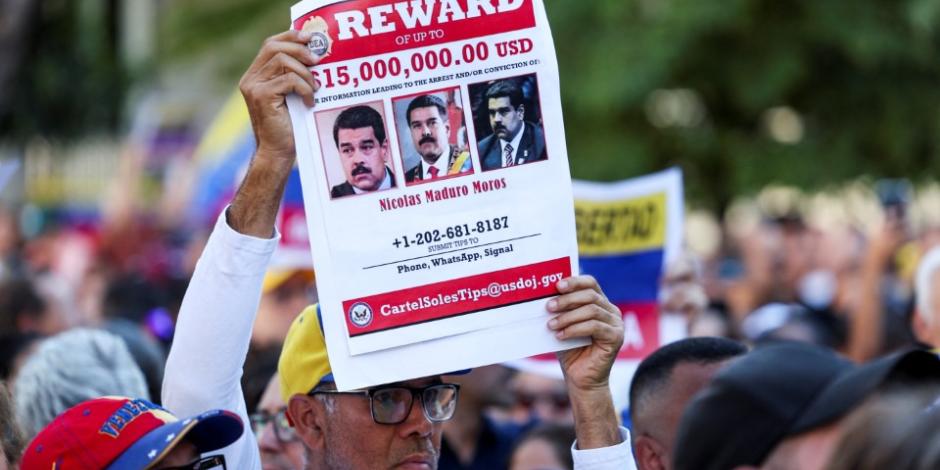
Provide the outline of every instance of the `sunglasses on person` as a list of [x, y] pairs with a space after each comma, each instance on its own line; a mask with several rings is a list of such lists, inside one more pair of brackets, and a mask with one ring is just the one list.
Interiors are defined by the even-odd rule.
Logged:
[[447, 383], [436, 384], [421, 388], [416, 388], [401, 386], [385, 386], [364, 390], [343, 392], [331, 390], [314, 390], [308, 395], [355, 395], [369, 397], [372, 418], [375, 423], [380, 424], [396, 425], [405, 421], [410, 413], [416, 396], [420, 396], [420, 400], [425, 417], [432, 422], [443, 422], [452, 418], [457, 404], [459, 385]]
[[170, 467], [161, 467], [157, 470], [226, 470], [225, 460], [223, 455], [214, 455], [206, 457], [199, 458], [185, 465]]
[[286, 415], [286, 407], [282, 407], [273, 414], [266, 411], [261, 411], [251, 414], [249, 417], [254, 434], [260, 439], [265, 427], [271, 422], [274, 432], [275, 437], [279, 443], [290, 443], [296, 441], [297, 437]]

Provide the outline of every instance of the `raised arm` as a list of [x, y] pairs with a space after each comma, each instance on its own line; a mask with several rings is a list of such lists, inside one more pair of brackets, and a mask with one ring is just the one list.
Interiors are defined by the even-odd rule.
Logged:
[[849, 358], [859, 363], [868, 361], [876, 357], [881, 349], [883, 338], [883, 320], [885, 307], [882, 298], [882, 284], [885, 272], [897, 251], [907, 238], [903, 221], [889, 216], [883, 226], [872, 234], [868, 248], [862, 260], [860, 283], [857, 300], [852, 307], [849, 329], [847, 351]]
[[619, 309], [608, 301], [594, 278], [589, 276], [576, 276], [560, 281], [557, 286], [560, 296], [548, 302], [548, 311], [558, 314], [548, 322], [550, 327], [560, 339], [591, 337], [591, 343], [584, 347], [558, 352], [558, 358], [563, 371], [575, 421], [576, 441], [572, 451], [576, 469], [630, 469], [635, 467], [626, 430], [619, 426], [609, 386], [610, 371], [624, 339], [624, 326]]
[[[314, 81], [307, 67], [314, 65], [315, 60], [306, 48], [307, 34], [290, 31], [268, 38], [239, 84], [246, 102], [257, 144], [257, 149], [245, 178], [226, 213], [220, 218], [198, 263], [182, 303], [173, 344], [167, 362], [163, 386], [163, 402], [167, 408], [184, 415], [200, 413], [208, 409], [222, 408], [238, 413], [245, 424], [249, 425], [240, 384], [242, 369], [248, 349], [252, 327], [260, 300], [264, 273], [277, 244], [275, 220], [286, 182], [295, 160], [294, 139], [285, 99], [289, 93], [298, 93], [309, 106], [313, 103]], [[261, 468], [256, 437], [248, 430], [241, 438], [223, 451], [229, 468]]]
[[289, 31], [267, 39], [256, 58], [240, 81], [239, 86], [247, 105], [257, 145], [257, 149], [243, 183], [235, 195], [228, 214], [228, 220], [233, 229], [242, 234], [269, 239], [273, 233], [276, 216], [288, 176], [294, 165], [296, 154], [292, 128], [285, 98], [289, 93], [295, 93], [302, 97], [307, 106], [313, 106], [313, 94], [316, 87], [313, 77], [306, 67], [315, 65], [316, 59], [306, 46], [310, 34], [294, 31]]

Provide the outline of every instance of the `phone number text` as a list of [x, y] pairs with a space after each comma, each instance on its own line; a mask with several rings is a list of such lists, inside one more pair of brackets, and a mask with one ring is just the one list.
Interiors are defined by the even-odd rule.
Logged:
[[419, 246], [428, 244], [460, 239], [474, 235], [503, 230], [509, 228], [508, 218], [506, 216], [483, 220], [470, 224], [463, 224], [451, 226], [443, 229], [435, 229], [422, 232], [418, 232], [412, 235], [404, 235], [395, 238], [392, 244], [396, 248], [409, 248], [413, 246]]

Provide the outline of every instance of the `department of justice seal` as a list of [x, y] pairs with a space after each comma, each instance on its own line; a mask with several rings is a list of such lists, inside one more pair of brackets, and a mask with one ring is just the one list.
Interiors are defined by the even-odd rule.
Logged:
[[363, 328], [371, 324], [373, 317], [373, 312], [371, 307], [367, 304], [363, 302], [357, 302], [350, 306], [348, 313], [350, 321], [359, 328]]
[[332, 41], [328, 31], [328, 26], [325, 20], [318, 15], [307, 20], [303, 25], [301, 30], [307, 32], [311, 32], [312, 36], [307, 46], [310, 51], [321, 58], [327, 56], [331, 53]]

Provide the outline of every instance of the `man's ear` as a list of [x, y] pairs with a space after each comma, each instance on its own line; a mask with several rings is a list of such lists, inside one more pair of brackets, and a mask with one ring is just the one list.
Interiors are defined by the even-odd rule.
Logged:
[[922, 343], [929, 344], [933, 347], [938, 347], [938, 345], [930, 344], [930, 329], [928, 323], [923, 317], [918, 308], [916, 308], [911, 317], [911, 327], [916, 339]]
[[324, 404], [315, 397], [300, 394], [296, 394], [290, 398], [288, 406], [288, 416], [294, 427], [296, 433], [309, 449], [322, 449], [326, 447], [325, 438], [326, 412]]
[[382, 151], [382, 158], [386, 165], [388, 165], [390, 160], [390, 157], [391, 153], [389, 147], [389, 142], [387, 138], [380, 146]]
[[525, 115], [525, 106], [524, 104], [520, 104], [516, 109], [516, 110], [520, 115], [523, 119]]
[[666, 453], [667, 449], [654, 439], [646, 435], [634, 436], [633, 446], [634, 448], [634, 454], [639, 470], [665, 470], [667, 457]]

